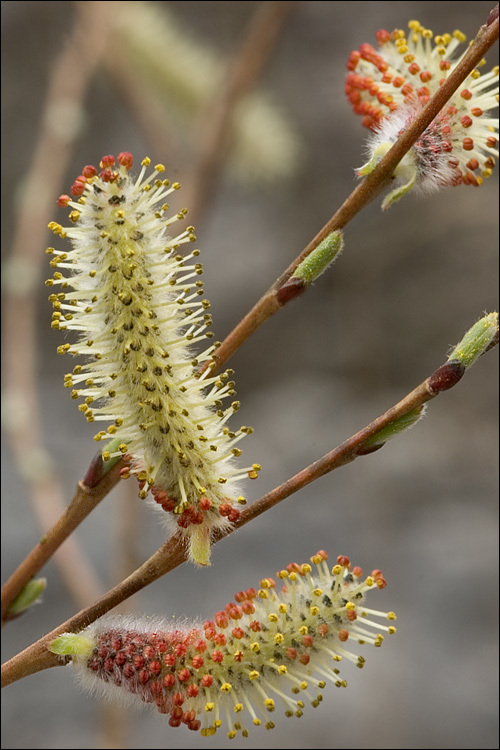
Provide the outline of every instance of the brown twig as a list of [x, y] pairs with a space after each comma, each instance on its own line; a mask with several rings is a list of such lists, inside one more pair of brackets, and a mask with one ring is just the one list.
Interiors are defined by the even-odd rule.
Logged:
[[[385, 426], [434, 398], [440, 393], [454, 386], [461, 378], [466, 368], [458, 362], [448, 362], [440, 367], [430, 376], [394, 406], [332, 451], [265, 495], [242, 512], [240, 519], [229, 531], [220, 532], [214, 539], [215, 543], [260, 515], [316, 479], [351, 462], [363, 454], [363, 449], [368, 441]], [[179, 534], [175, 534], [140, 567], [93, 605], [81, 611], [8, 661], [2, 666], [2, 687], [29, 675], [61, 664], [60, 658], [47, 651], [47, 644], [64, 631], [77, 632], [143, 588], [186, 561], [187, 553]]]
[[5, 618], [9, 605], [26, 584], [42, 567], [52, 556], [60, 546], [108, 493], [118, 481], [122, 464], [118, 463], [113, 467], [95, 487], [90, 488], [80, 481], [77, 486], [75, 493], [69, 505], [56, 522], [19, 566], [2, 587], [1, 594], [1, 617], [3, 622]]
[[497, 15], [489, 24], [481, 27], [466, 53], [434, 95], [375, 168], [353, 191], [336, 212], [304, 249], [222, 342], [211, 365], [214, 371], [220, 369], [248, 338], [266, 321], [289, 301], [287, 297], [280, 298], [278, 292], [297, 267], [331, 232], [342, 229], [386, 187], [397, 165], [428, 126], [465, 79], [477, 65], [498, 38], [499, 30], [499, 20]]
[[199, 121], [204, 125], [200, 129], [200, 143], [195, 171], [188, 183], [187, 204], [189, 208], [189, 221], [197, 226], [213, 194], [214, 187], [223, 161], [231, 142], [231, 130], [233, 115], [238, 104], [255, 86], [276, 45], [279, 35], [290, 12], [297, 3], [293, 0], [268, 0], [258, 6], [249, 26], [246, 37], [240, 46], [236, 58], [233, 63], [224, 89], [216, 102], [210, 101], [210, 108], [202, 113]]

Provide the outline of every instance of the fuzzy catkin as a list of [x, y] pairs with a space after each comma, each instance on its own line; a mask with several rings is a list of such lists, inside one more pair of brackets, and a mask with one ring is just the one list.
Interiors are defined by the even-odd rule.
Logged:
[[274, 729], [274, 717], [283, 711], [287, 717], [301, 717], [308, 703], [318, 708], [325, 686], [347, 687], [347, 682], [339, 673], [343, 662], [351, 662], [359, 668], [364, 666], [365, 658], [353, 652], [354, 644], [381, 646], [386, 634], [394, 634], [396, 614], [366, 608], [365, 600], [368, 590], [385, 588], [386, 582], [380, 570], [375, 570], [363, 580], [361, 567], [352, 566], [347, 556], [339, 556], [335, 565], [329, 570], [326, 551], [321, 550], [303, 565], [293, 563], [277, 573], [282, 589], [272, 577], [261, 580], [259, 589], [252, 588], [238, 592], [230, 603], [201, 625], [170, 622], [166, 620], [108, 616], [98, 620], [79, 633], [63, 633], [48, 646], [51, 652], [70, 657], [82, 685], [93, 692], [137, 706], [150, 705], [167, 716], [170, 727], [184, 726], [205, 736], [213, 735], [225, 722], [229, 739], [240, 733], [248, 737], [250, 725]]
[[[48, 248], [55, 275], [45, 283], [52, 289], [53, 328], [79, 332], [78, 342], [62, 344], [57, 351], [87, 358], [64, 377], [73, 399], [85, 399], [79, 407], [88, 421], [112, 423], [94, 436], [97, 441], [120, 437], [119, 453], [126, 457], [130, 465], [123, 474], [135, 473], [140, 483], [140, 498], [149, 494], [171, 522], [172, 530], [181, 530], [186, 539], [191, 560], [200, 566], [209, 564], [211, 530], [227, 527], [240, 517], [236, 505], [246, 501], [239, 493], [239, 481], [248, 476], [255, 478], [260, 465], [237, 469], [233, 459], [242, 453], [237, 444], [252, 428], [242, 427], [233, 433], [226, 423], [240, 405], [235, 400], [224, 410], [223, 399], [235, 396], [231, 370], [212, 377], [208, 365], [217, 348], [213, 343], [197, 354], [192, 347], [211, 338], [209, 302], [203, 298], [202, 267], [197, 261], [198, 249], [181, 256], [178, 248], [196, 240], [192, 226], [172, 238], [168, 231], [176, 221], [185, 219], [186, 209], [167, 219], [165, 198], [181, 186], [163, 179], [164, 166], [159, 165], [146, 177], [150, 159], [143, 160], [139, 178], [131, 178], [132, 156], [124, 151], [116, 159], [110, 155], [102, 158], [99, 171], [89, 164], [70, 189], [75, 199], [61, 195], [58, 204], [71, 207], [69, 228], [53, 222], [49, 226], [56, 235], [70, 239], [73, 248], [69, 252]], [[103, 450], [104, 461], [116, 455]]]

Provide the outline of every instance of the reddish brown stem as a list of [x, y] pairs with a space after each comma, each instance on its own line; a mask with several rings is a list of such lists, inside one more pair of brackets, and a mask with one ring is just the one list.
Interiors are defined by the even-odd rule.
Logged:
[[19, 566], [2, 587], [1, 594], [1, 618], [3, 624], [9, 605], [28, 582], [52, 556], [60, 546], [108, 493], [120, 478], [120, 469], [123, 464], [119, 463], [113, 467], [95, 487], [89, 488], [83, 482], [79, 482], [74, 495], [69, 505], [56, 522]]

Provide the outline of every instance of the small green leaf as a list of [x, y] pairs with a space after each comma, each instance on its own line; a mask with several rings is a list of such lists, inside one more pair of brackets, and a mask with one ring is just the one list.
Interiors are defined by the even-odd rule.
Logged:
[[11, 603], [8, 609], [8, 615], [19, 615], [38, 601], [46, 587], [47, 582], [46, 578], [40, 578], [29, 581], [17, 596]]
[[339, 255], [343, 248], [343, 235], [341, 231], [333, 231], [322, 240], [319, 244], [297, 267], [291, 278], [297, 278], [301, 280], [306, 284], [310, 284], [314, 281], [325, 271], [335, 258]]
[[448, 358], [448, 362], [453, 361], [458, 361], [467, 368], [471, 366], [487, 349], [498, 334], [498, 313], [494, 312], [485, 316], [475, 323], [467, 332], [461, 341], [453, 350]]

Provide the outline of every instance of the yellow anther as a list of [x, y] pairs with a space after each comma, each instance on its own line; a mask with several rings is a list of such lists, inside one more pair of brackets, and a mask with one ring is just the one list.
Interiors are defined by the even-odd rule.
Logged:
[[249, 674], [249, 678], [252, 680], [258, 679], [259, 677], [259, 672], [255, 670], [252, 670]]
[[232, 690], [232, 686], [231, 684], [226, 682], [221, 685], [220, 690], [223, 692], [228, 693]]
[[284, 641], [284, 637], [281, 633], [277, 633], [274, 637], [274, 640], [277, 645], [279, 645], [283, 643]]

